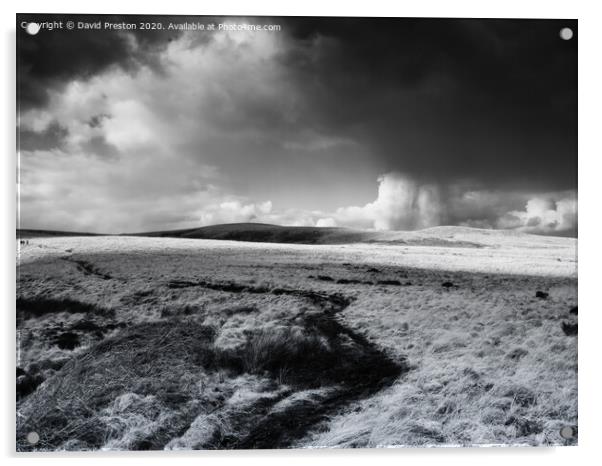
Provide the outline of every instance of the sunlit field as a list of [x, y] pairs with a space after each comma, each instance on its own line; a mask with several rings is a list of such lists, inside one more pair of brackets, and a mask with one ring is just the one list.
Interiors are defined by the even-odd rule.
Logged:
[[415, 446], [515, 444], [528, 445], [567, 445], [559, 433], [563, 426], [577, 426], [577, 301], [576, 240], [462, 228], [436, 228], [358, 243], [311, 245], [243, 242], [174, 238], [102, 237], [38, 237], [18, 245], [17, 288], [17, 449], [30, 450], [26, 435], [34, 430], [41, 436], [35, 450], [120, 449], [176, 449]]

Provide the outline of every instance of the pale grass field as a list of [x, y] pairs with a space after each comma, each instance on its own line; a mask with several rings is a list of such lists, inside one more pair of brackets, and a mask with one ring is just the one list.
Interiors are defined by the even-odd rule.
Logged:
[[[57, 311], [18, 316], [17, 364], [30, 376], [37, 375], [45, 381], [18, 403], [17, 448], [29, 449], [19, 435], [60, 424], [60, 435], [41, 432], [40, 449], [242, 448], [252, 446], [353, 447], [517, 444], [526, 445], [563, 445], [560, 428], [577, 425], [577, 337], [564, 334], [561, 322], [577, 323], [568, 310], [577, 305], [576, 240], [444, 227], [385, 238], [388, 243], [308, 246], [185, 239], [118, 237], [33, 238], [18, 250], [17, 294], [25, 307], [42, 298], [93, 304], [105, 313]], [[366, 370], [367, 377], [377, 377], [367, 369], [367, 357], [396, 365], [378, 387], [371, 382], [362, 387], [361, 370], [351, 380], [363, 390], [352, 390], [347, 380], [328, 375], [327, 366]], [[429, 241], [434, 238], [451, 243], [444, 247], [390, 243], [394, 241]], [[56, 341], [67, 332], [78, 341], [74, 348], [60, 348]], [[269, 423], [289, 433], [275, 442]], [[286, 418], [306, 419], [297, 431]], [[321, 314], [331, 312], [335, 323], [322, 323]], [[535, 298], [536, 290], [550, 293], [546, 299]]]

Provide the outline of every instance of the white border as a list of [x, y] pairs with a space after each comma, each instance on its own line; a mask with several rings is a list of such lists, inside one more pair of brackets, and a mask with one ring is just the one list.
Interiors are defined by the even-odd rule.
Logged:
[[2, 357], [4, 381], [2, 385], [3, 418], [1, 424], [2, 456], [7, 457], [10, 464], [17, 458], [14, 452], [14, 351], [15, 242], [15, 12], [92, 13], [116, 13], [303, 16], [377, 16], [578, 18], [579, 24], [579, 299], [580, 315], [579, 356], [579, 446], [566, 448], [518, 448], [337, 450], [214, 452], [151, 453], [147, 452], [19, 456], [22, 465], [43, 457], [48, 464], [63, 464], [66, 458], [85, 458], [87, 464], [103, 464], [115, 460], [148, 465], [176, 461], [180, 464], [216, 463], [229, 465], [237, 463], [249, 466], [286, 463], [290, 465], [313, 464], [317, 466], [339, 462], [354, 465], [374, 461], [383, 464], [419, 463], [423, 466], [433, 464], [504, 465], [528, 463], [552, 465], [587, 464], [602, 456], [597, 447], [602, 417], [600, 407], [602, 398], [599, 354], [602, 326], [602, 290], [600, 285], [602, 261], [600, 246], [602, 227], [600, 216], [602, 157], [602, 123], [599, 114], [602, 104], [600, 89], [602, 81], [601, 50], [602, 27], [598, 2], [582, 0], [516, 0], [492, 1], [462, 0], [398, 1], [374, 0], [352, 3], [321, 0], [283, 1], [241, 1], [222, 0], [210, 4], [206, 2], [169, 0], [126, 3], [122, 0], [104, 0], [100, 2], [23, 0], [1, 2], [2, 43], [1, 88], [3, 94], [0, 131], [4, 149], [2, 160], [2, 247], [0, 251], [3, 328]]

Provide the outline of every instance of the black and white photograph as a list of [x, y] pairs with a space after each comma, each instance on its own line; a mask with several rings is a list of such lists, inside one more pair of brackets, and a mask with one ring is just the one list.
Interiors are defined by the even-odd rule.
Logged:
[[16, 452], [73, 452], [155, 450], [323, 449], [412, 447], [571, 446], [578, 445], [577, 142], [578, 19], [297, 16], [213, 16], [21, 13], [16, 15], [17, 191], [16, 250]]

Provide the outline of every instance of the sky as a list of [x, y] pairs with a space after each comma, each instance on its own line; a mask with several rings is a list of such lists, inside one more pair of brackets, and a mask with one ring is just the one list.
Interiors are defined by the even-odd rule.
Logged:
[[[173, 17], [21, 15], [17, 19], [17, 65], [19, 226], [25, 228], [116, 233], [167, 230], [236, 222], [258, 222], [285, 225], [333, 226], [388, 230], [410, 230], [445, 225], [516, 230], [540, 234], [575, 236], [577, 229], [577, 20], [511, 20], [383, 18]], [[23, 22], [71, 21], [129, 23], [160, 20], [166, 28], [160, 31], [44, 29], [32, 36], [19, 26]], [[169, 23], [277, 25], [279, 30], [182, 31], [166, 29]], [[574, 35], [565, 41], [559, 32], [569, 26]]]

